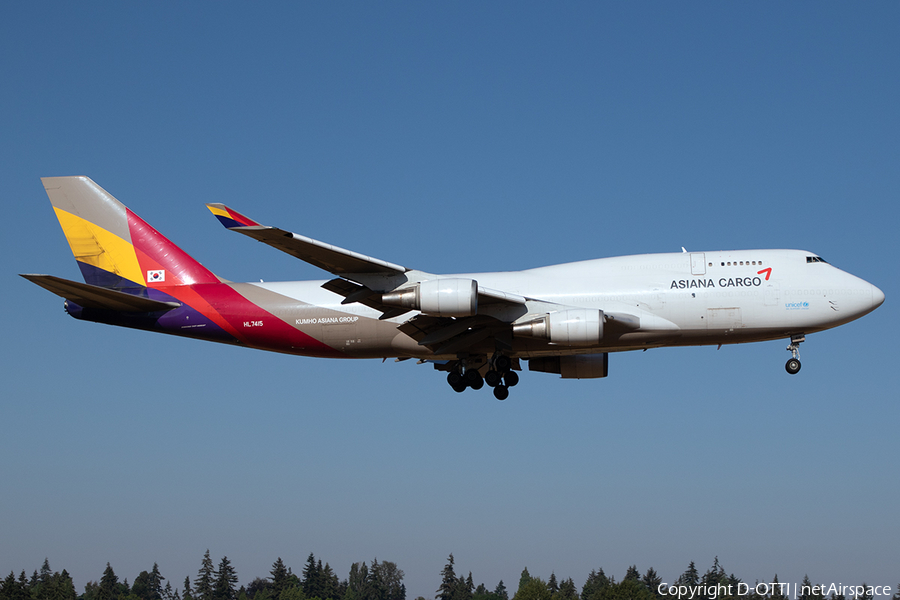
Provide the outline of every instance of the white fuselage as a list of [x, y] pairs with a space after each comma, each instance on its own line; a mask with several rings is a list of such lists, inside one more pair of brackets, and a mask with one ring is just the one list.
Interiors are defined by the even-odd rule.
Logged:
[[[870, 283], [834, 267], [809, 252], [794, 250], [744, 250], [730, 251], [654, 254], [596, 259], [513, 272], [476, 273], [440, 276], [474, 279], [479, 285], [547, 303], [633, 315], [640, 319], [640, 328], [601, 340], [599, 345], [572, 347], [530, 343], [517, 346], [512, 354], [523, 357], [616, 351], [652, 347], [736, 343], [782, 338], [824, 330], [853, 320], [879, 307], [885, 295]], [[410, 314], [378, 322], [379, 312], [359, 304], [341, 304], [342, 297], [320, 288], [324, 281], [249, 284], [301, 303], [299, 325], [308, 335], [334, 343], [335, 339], [348, 338], [341, 350], [354, 357], [393, 356], [436, 357], [395, 328], [410, 318]], [[358, 317], [351, 321], [339, 315]]]

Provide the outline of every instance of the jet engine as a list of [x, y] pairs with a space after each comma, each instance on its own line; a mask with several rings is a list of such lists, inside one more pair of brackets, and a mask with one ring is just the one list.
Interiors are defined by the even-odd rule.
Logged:
[[604, 311], [593, 309], [569, 309], [548, 314], [536, 319], [513, 325], [513, 335], [520, 337], [529, 337], [549, 340], [551, 344], [570, 346], [582, 346], [598, 344], [603, 337]]
[[413, 286], [396, 290], [382, 295], [382, 304], [418, 310], [425, 314], [446, 317], [457, 317], [472, 316], [477, 314], [478, 304], [478, 285], [476, 281], [470, 279], [449, 278], [424, 281]]

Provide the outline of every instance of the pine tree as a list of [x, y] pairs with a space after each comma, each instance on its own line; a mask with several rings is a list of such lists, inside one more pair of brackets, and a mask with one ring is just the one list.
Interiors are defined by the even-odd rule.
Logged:
[[28, 581], [24, 569], [20, 573], [18, 580], [18, 588], [21, 589], [26, 598], [30, 598], [29, 587]]
[[529, 574], [528, 570], [526, 566], [521, 573], [518, 588], [516, 594], [518, 594], [520, 590], [532, 580], [530, 573]]
[[38, 582], [45, 585], [50, 583], [50, 579], [53, 573], [50, 567], [48, 558], [45, 557], [45, 559], [42, 565], [38, 578]]
[[869, 592], [870, 588], [866, 582], [863, 582], [860, 587], [863, 591], [855, 596], [855, 600], [873, 600], [873, 595]]
[[76, 600], [77, 596], [73, 581], [68, 573], [65, 569], [60, 573], [53, 573], [50, 578], [47, 588], [46, 596], [48, 600]]
[[146, 571], [141, 571], [136, 578], [132, 586], [132, 594], [139, 600], [152, 600], [149, 581], [150, 579], [150, 574]]
[[654, 596], [661, 597], [659, 591], [659, 587], [662, 582], [662, 579], [652, 567], [647, 570], [641, 581]]
[[695, 586], [699, 584], [699, 574], [693, 561], [691, 561], [688, 568], [678, 579], [676, 583], [682, 585]]
[[201, 566], [198, 572], [198, 575], [194, 582], [194, 600], [214, 600], [214, 594], [215, 568], [211, 559], [209, 550], [207, 549], [204, 555]]
[[339, 581], [333, 570], [327, 562], [326, 562], [321, 574], [322, 596], [322, 600], [338, 600], [339, 596], [338, 595]]
[[223, 556], [217, 569], [213, 596], [214, 600], [237, 600], [236, 586], [238, 582], [238, 578], [235, 570], [226, 556]]
[[582, 589], [581, 600], [596, 600], [605, 588], [611, 584], [601, 567], [598, 571], [592, 570], [587, 579]]
[[798, 596], [798, 600], [824, 600], [824, 594], [822, 594], [821, 587], [814, 586], [807, 575], [805, 575], [801, 584], [800, 595]]
[[194, 600], [190, 580], [188, 576], [185, 577], [184, 585], [183, 600]]
[[361, 600], [364, 598], [366, 583], [368, 576], [368, 571], [365, 561], [361, 563], [352, 563], [347, 583], [346, 590], [343, 596], [343, 600]]
[[458, 585], [457, 578], [454, 571], [454, 558], [452, 552], [448, 558], [447, 563], [442, 571], [442, 582], [439, 588], [436, 592], [435, 600], [454, 600], [454, 595], [456, 591], [456, 586]]
[[551, 572], [551, 575], [548, 581], [548, 587], [552, 595], [556, 595], [559, 591], [559, 587], [556, 576], [555, 577], [555, 572]]
[[10, 574], [0, 584], [0, 600], [12, 600], [16, 597], [18, 586], [15, 577], [14, 572], [10, 570]]
[[706, 571], [701, 580], [701, 585], [711, 586], [715, 586], [727, 580], [727, 577], [724, 570], [721, 566], [716, 555], [713, 565]]
[[101, 578], [99, 589], [97, 595], [98, 600], [118, 600], [120, 592], [119, 585], [119, 580], [109, 562], [107, 565]]
[[320, 560], [317, 564], [313, 553], [310, 553], [305, 567], [302, 572], [302, 586], [304, 594], [308, 598], [321, 598], [321, 582], [320, 584], [322, 566]]
[[158, 564], [154, 562], [153, 567], [149, 575], [148, 586], [151, 600], [162, 600], [163, 596], [163, 589], [162, 582], [166, 579], [160, 575]]
[[559, 585], [559, 590], [557, 596], [557, 600], [579, 600], [577, 589], [575, 584], [572, 578], [568, 578]]
[[287, 586], [288, 572], [280, 556], [273, 564], [270, 574], [273, 595], [276, 599]]
[[28, 581], [23, 570], [18, 579], [15, 578], [13, 571], [8, 575], [0, 585], [2, 589], [0, 596], [5, 600], [31, 600], [31, 596], [28, 587]]
[[405, 600], [406, 594], [406, 589], [402, 581], [405, 573], [397, 567], [396, 563], [389, 561], [378, 562], [377, 558], [372, 561], [372, 566], [369, 572], [371, 581], [371, 597], [380, 600]]
[[773, 587], [774, 587], [773, 592], [770, 597], [773, 600], [786, 600], [787, 597], [782, 593], [780, 585], [776, 585], [780, 582], [776, 573], [772, 581]]
[[504, 583], [501, 579], [493, 592], [498, 600], [509, 600], [508, 593]]
[[472, 600], [474, 592], [474, 584], [472, 580], [471, 572], [470, 571], [468, 578], [464, 578], [461, 574], [458, 578], [456, 586], [454, 591], [453, 600]]

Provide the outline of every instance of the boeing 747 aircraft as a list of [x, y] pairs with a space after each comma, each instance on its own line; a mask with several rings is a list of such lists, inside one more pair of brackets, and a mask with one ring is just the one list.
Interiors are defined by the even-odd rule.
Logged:
[[800, 369], [798, 346], [806, 335], [850, 322], [882, 305], [885, 294], [872, 284], [832, 266], [814, 253], [798, 250], [746, 250], [653, 254], [596, 259], [519, 271], [439, 275], [413, 269], [334, 246], [275, 227], [264, 226], [222, 204], [206, 205], [226, 228], [262, 242], [329, 272], [332, 280], [235, 284], [213, 274], [87, 177], [54, 177], [41, 179], [86, 283], [46, 275], [22, 274], [27, 279], [65, 299], [65, 311], [77, 319], [198, 338], [264, 350], [315, 357], [416, 359], [446, 373], [448, 383], [456, 392], [490, 386], [496, 399], [506, 399], [525, 360], [529, 370], [557, 374], [564, 378], [596, 378], [608, 376], [608, 353], [671, 346], [719, 345], [789, 338], [787, 372], [795, 375]]

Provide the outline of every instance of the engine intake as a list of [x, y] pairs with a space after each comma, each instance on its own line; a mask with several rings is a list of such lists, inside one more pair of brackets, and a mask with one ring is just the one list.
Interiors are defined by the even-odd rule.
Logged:
[[603, 336], [604, 315], [603, 311], [592, 309], [570, 309], [548, 314], [536, 319], [513, 325], [513, 335], [520, 337], [529, 337], [549, 340], [551, 344], [570, 346], [580, 346], [598, 344]]
[[457, 317], [472, 316], [477, 314], [478, 304], [478, 285], [476, 281], [470, 279], [448, 278], [423, 281], [411, 287], [399, 289], [382, 295], [382, 303], [420, 311], [424, 314], [446, 317]]

